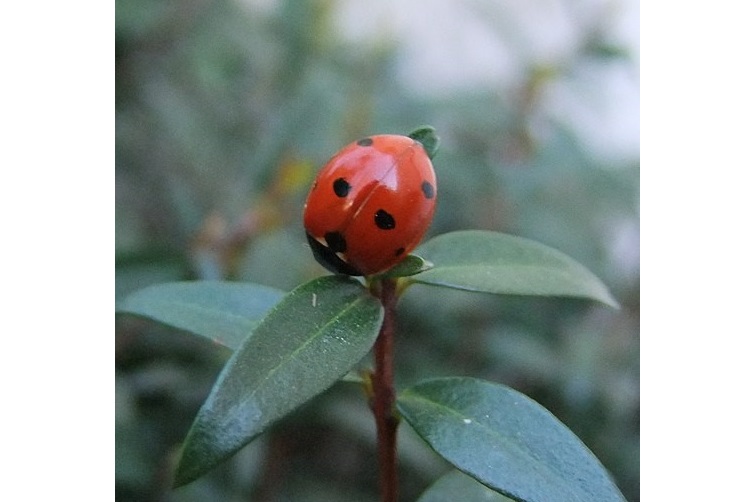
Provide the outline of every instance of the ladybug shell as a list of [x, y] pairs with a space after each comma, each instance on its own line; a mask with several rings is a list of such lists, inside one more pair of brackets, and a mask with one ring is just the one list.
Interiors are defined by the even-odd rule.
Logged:
[[319, 173], [308, 196], [304, 210], [304, 224], [310, 245], [317, 260], [330, 271], [351, 275], [372, 275], [388, 269], [402, 260], [418, 245], [429, 226], [434, 214], [436, 199], [436, 179], [430, 159], [420, 143], [406, 136], [394, 135], [376, 135], [349, 144], [332, 157]]

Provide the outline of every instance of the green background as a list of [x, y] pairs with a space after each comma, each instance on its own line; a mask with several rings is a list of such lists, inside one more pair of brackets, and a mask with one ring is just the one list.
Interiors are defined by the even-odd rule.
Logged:
[[[407, 133], [423, 123], [435, 126], [443, 144], [434, 161], [438, 182], [438, 208], [427, 238], [453, 230], [487, 229], [538, 240], [573, 257], [603, 279], [622, 306], [619, 311], [573, 299], [507, 298], [415, 285], [402, 298], [396, 360], [398, 386], [404, 387], [428, 376], [471, 376], [506, 384], [536, 399], [569, 426], [605, 464], [630, 502], [639, 501], [639, 153], [621, 148], [617, 127], [605, 121], [590, 135], [590, 113], [617, 100], [610, 90], [612, 74], [637, 80], [637, 54], [617, 36], [610, 10], [581, 8], [576, 2], [548, 3], [570, 14], [566, 49], [542, 52], [531, 36], [559, 13], [529, 10], [523, 17], [507, 2], [415, 2], [421, 9], [387, 15], [363, 2], [304, 1], [117, 1], [116, 8], [116, 297], [151, 284], [173, 280], [220, 279], [251, 281], [286, 290], [326, 272], [311, 257], [301, 226], [301, 210], [312, 176], [339, 147], [366, 134]], [[143, 320], [119, 316], [116, 328], [116, 500], [272, 500], [319, 501], [378, 500], [373, 421], [359, 388], [341, 383], [275, 426], [210, 475], [173, 493], [168, 486], [177, 450], [229, 351]], [[404, 425], [400, 445], [403, 500], [412, 500], [449, 468]], [[487, 71], [496, 63], [498, 78], [467, 78], [477, 72], [468, 64], [489, 49], [475, 34], [479, 26], [487, 40], [501, 40], [512, 64], [485, 57]], [[459, 13], [445, 38], [466, 36], [467, 45], [435, 48], [447, 3]], [[351, 21], [367, 14], [361, 26]]]

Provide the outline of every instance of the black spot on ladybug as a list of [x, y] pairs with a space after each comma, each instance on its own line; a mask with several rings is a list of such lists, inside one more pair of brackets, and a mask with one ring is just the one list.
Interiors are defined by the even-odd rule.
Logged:
[[335, 253], [344, 253], [347, 247], [346, 240], [340, 232], [327, 232], [324, 237], [327, 244], [331, 251]]
[[373, 144], [373, 140], [370, 138], [364, 138], [359, 140], [355, 143], [359, 146], [370, 146]]
[[403, 247], [399, 247], [395, 252], [395, 256], [399, 256], [403, 254], [405, 250], [405, 248]]
[[348, 195], [351, 188], [351, 185], [343, 178], [339, 178], [334, 181], [333, 185], [333, 189], [336, 195], [342, 198]]
[[421, 187], [422, 191], [427, 199], [430, 199], [434, 197], [434, 189], [433, 185], [426, 181], [422, 182]]
[[394, 217], [384, 210], [383, 209], [379, 209], [374, 216], [375, 223], [378, 228], [385, 230], [390, 230], [395, 228], [396, 223]]

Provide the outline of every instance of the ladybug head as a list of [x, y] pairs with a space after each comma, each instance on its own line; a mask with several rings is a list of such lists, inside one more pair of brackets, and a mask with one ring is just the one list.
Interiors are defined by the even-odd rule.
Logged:
[[311, 249], [316, 260], [330, 272], [356, 276], [360, 276], [364, 274], [340, 258], [336, 252], [328, 245], [322, 243], [307, 232], [306, 235]]

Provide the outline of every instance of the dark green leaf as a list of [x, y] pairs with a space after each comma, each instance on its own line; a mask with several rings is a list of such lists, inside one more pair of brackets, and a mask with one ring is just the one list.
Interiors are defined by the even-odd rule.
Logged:
[[511, 502], [512, 500], [499, 493], [486, 487], [471, 477], [466, 475], [459, 471], [453, 471], [446, 474], [439, 479], [423, 493], [416, 502], [454, 502], [458, 501], [465, 502]]
[[227, 363], [192, 426], [185, 441], [176, 479], [176, 485], [183, 485], [197, 478], [231, 455], [275, 422], [332, 385], [364, 357], [375, 341], [383, 316], [381, 305], [357, 280], [341, 276], [325, 276], [300, 286], [287, 295], [263, 320]]
[[623, 497], [598, 460], [576, 436], [547, 410], [526, 396], [505, 386], [475, 379], [454, 377], [424, 381], [402, 393], [397, 400], [397, 405], [403, 417], [433, 449], [456, 467], [490, 487], [516, 500], [532, 502], [563, 501], [591, 502], [624, 501]]
[[432, 126], [421, 126], [409, 134], [408, 137], [420, 142], [423, 146], [430, 159], [433, 159], [438, 151], [440, 142], [435, 130]]
[[433, 264], [416, 255], [410, 254], [401, 262], [385, 272], [376, 276], [378, 278], [389, 278], [410, 276], [421, 273], [432, 268]]
[[531, 240], [495, 232], [471, 230], [444, 234], [429, 241], [419, 248], [418, 253], [434, 264], [433, 268], [412, 278], [411, 282], [497, 294], [576, 297], [592, 299], [614, 307], [619, 306], [603, 283], [587, 269], [563, 253]]
[[212, 281], [166, 283], [147, 287], [130, 295], [117, 307], [116, 312], [137, 315], [202, 336], [231, 349], [236, 350], [244, 339], [249, 335], [263, 317], [285, 295], [281, 290], [255, 284]]

